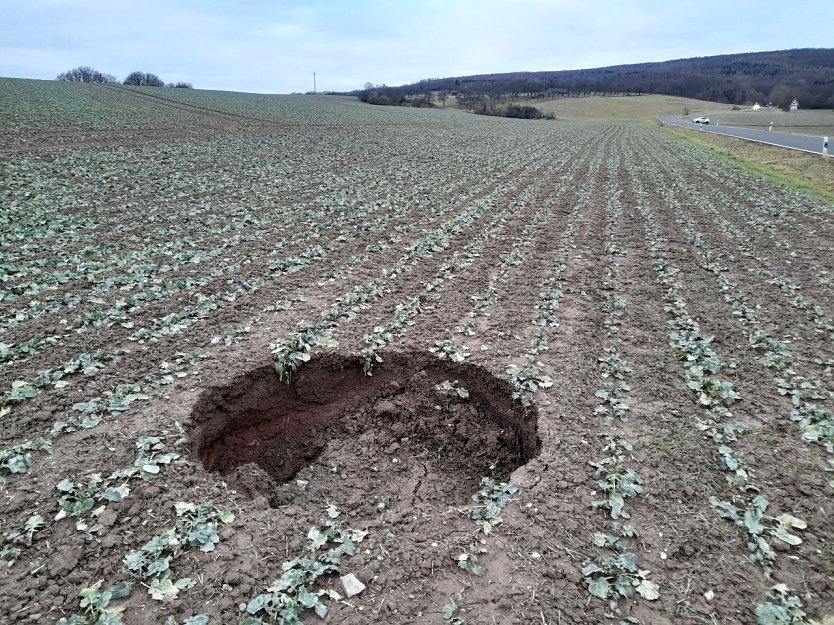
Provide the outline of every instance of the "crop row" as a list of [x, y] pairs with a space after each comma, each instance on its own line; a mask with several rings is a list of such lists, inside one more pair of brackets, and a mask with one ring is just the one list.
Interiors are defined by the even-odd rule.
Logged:
[[592, 502], [593, 507], [606, 511], [610, 520], [605, 531], [596, 531], [592, 543], [602, 553], [584, 566], [581, 572], [591, 594], [602, 600], [607, 600], [614, 614], [622, 616], [617, 600], [633, 600], [636, 594], [650, 602], [660, 597], [660, 586], [650, 579], [650, 571], [641, 566], [634, 550], [640, 535], [638, 526], [622, 523], [632, 516], [626, 509], [627, 501], [642, 495], [644, 480], [629, 463], [635, 448], [620, 425], [628, 421], [630, 384], [628, 380], [632, 371], [623, 357], [623, 344], [619, 337], [627, 301], [620, 291], [621, 267], [618, 258], [626, 254], [616, 235], [616, 225], [623, 215], [619, 197], [622, 191], [609, 185], [607, 192], [605, 240], [606, 279], [600, 286], [600, 297], [608, 343], [597, 357], [597, 368], [603, 383], [594, 395], [598, 401], [594, 411], [602, 422], [600, 436], [604, 442], [602, 457], [589, 462], [594, 469], [594, 492], [600, 493], [603, 498]]
[[[409, 271], [415, 263], [431, 255], [435, 247], [439, 245], [448, 245], [450, 233], [456, 233], [474, 224], [476, 215], [482, 213], [488, 205], [482, 202], [473, 205], [462, 215], [442, 225], [428, 237], [413, 244], [410, 252], [403, 256], [393, 270], [384, 270], [383, 275], [394, 276], [403, 271]], [[109, 406], [107, 395], [98, 400], [92, 400], [84, 403], [85, 407], [89, 407], [89, 413], [100, 419], [102, 406]], [[110, 393], [116, 397], [123, 397], [118, 388]], [[339, 317], [339, 312], [330, 311], [331, 319]], [[350, 298], [345, 296], [350, 306], [356, 305]]]
[[[158, 339], [181, 331], [197, 321], [208, 316], [224, 302], [234, 301], [241, 293], [241, 285], [247, 292], [263, 286], [263, 281], [259, 279], [253, 282], [229, 283], [231, 287], [208, 296], [201, 295], [197, 305], [189, 305], [156, 320], [152, 327], [136, 330], [130, 338], [136, 340]], [[308, 230], [297, 235], [298, 242], [320, 238], [324, 234], [318, 234], [318, 230], [324, 227], [334, 227], [343, 233], [332, 242], [338, 246], [354, 240], [352, 229], [358, 234], [377, 232], [409, 215], [410, 206], [406, 205], [375, 220], [367, 221], [367, 212], [361, 211], [358, 222], [352, 213], [347, 215], [354, 219], [338, 218], [333, 222], [310, 221]], [[141, 292], [130, 299], [118, 302], [116, 306], [101, 313], [90, 313], [78, 317], [73, 325], [84, 327], [91, 324], [96, 327], [111, 326], [117, 322], [123, 327], [132, 327], [124, 312], [128, 308], [137, 313], [137, 305], [143, 299]], [[297, 272], [332, 251], [317, 246], [304, 251], [299, 255], [271, 261], [266, 272], [254, 271], [255, 274], [274, 276]], [[259, 256], [256, 251], [248, 261], [246, 257], [233, 257], [216, 267], [211, 273], [215, 278], [227, 273], [233, 274], [243, 266], [253, 264], [257, 266]], [[179, 285], [175, 282], [162, 292], [155, 289], [151, 290], [154, 301], [180, 292]], [[33, 350], [25, 343], [19, 346], [6, 345], [11, 358], [25, 350], [26, 355], [32, 355]], [[420, 226], [413, 219], [405, 226], [397, 226], [398, 232], [406, 232]], [[384, 240], [366, 248], [372, 253], [390, 246]], [[479, 187], [475, 187], [459, 198], [460, 203], [480, 193]], [[185, 288], [203, 287], [205, 280], [182, 283]], [[433, 220], [442, 215], [442, 211], [434, 210], [426, 218]], [[53, 336], [48, 344], [53, 345], [59, 342]], [[448, 204], [442, 204], [442, 210], [447, 210]]]
[[[776, 564], [776, 552], [767, 540], [768, 536], [790, 545], [801, 544], [801, 538], [791, 532], [806, 528], [805, 522], [787, 513], [774, 518], [766, 513], [771, 502], [763, 496], [763, 485], [756, 483], [753, 467], [748, 465], [742, 453], [733, 448], [741, 435], [750, 430], [748, 423], [729, 421], [734, 416], [727, 407], [740, 399], [732, 383], [721, 377], [722, 361], [712, 346], [712, 338], [703, 334], [699, 325], [690, 315], [679, 278], [680, 270], [670, 263], [663, 250], [663, 239], [660, 235], [651, 208], [643, 200], [638, 206], [646, 227], [649, 250], [658, 280], [663, 289], [669, 321], [669, 343], [682, 366], [692, 398], [700, 408], [701, 416], [692, 424], [717, 446], [716, 450], [733, 496], [729, 502], [711, 496], [710, 503], [722, 517], [736, 524], [745, 540], [750, 560], [758, 564], [767, 578]], [[780, 584], [779, 589], [770, 591], [766, 600], [756, 606], [757, 615], [789, 610], [792, 605], [802, 606], [798, 593]], [[640, 199], [644, 192], [641, 184], [635, 180], [636, 194]]]

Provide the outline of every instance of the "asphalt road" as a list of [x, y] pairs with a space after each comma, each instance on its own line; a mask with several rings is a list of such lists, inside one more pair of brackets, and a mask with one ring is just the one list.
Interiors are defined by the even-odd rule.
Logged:
[[[665, 124], [683, 128], [688, 128], [703, 132], [725, 135], [796, 150], [817, 154], [822, 154], [823, 146], [823, 137], [796, 135], [779, 132], [773, 132], [715, 124], [717, 118], [710, 116], [711, 124], [707, 125], [691, 123], [691, 121], [673, 117], [661, 117], [660, 120]], [[829, 137], [829, 156], [834, 155], [834, 137]]]

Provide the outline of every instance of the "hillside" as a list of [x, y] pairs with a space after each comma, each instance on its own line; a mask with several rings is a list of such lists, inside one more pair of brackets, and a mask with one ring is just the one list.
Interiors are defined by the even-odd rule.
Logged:
[[442, 91], [468, 96], [525, 95], [532, 97], [548, 97], [597, 94], [654, 93], [734, 104], [772, 101], [776, 106], [785, 106], [796, 96], [804, 108], [834, 108], [834, 49], [795, 49], [791, 50], [734, 54], [577, 70], [504, 73], [429, 79], [398, 87], [379, 87], [375, 89], [387, 95], [408, 97]]

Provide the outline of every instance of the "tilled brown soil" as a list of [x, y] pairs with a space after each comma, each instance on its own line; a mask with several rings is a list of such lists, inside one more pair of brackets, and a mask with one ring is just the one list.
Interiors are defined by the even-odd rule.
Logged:
[[[825, 622], [834, 615], [834, 518], [831, 453], [790, 418], [804, 402], [834, 413], [834, 297], [831, 290], [834, 208], [760, 181], [649, 128], [487, 120], [435, 111], [394, 112], [390, 123], [301, 124], [168, 102], [164, 115], [187, 113], [181, 133], [159, 140], [150, 131], [96, 143], [33, 134], [13, 158], [3, 201], [14, 216], [3, 221], [2, 343], [10, 350], [35, 337], [56, 339], [4, 359], [3, 446], [27, 461], [2, 471], [4, 566], [0, 578], [0, 622], [53, 622], [76, 613], [93, 624], [98, 614], [79, 603], [81, 589], [135, 581], [130, 597], [112, 601], [125, 623], [178, 623], [202, 614], [212, 623], [243, 623], [251, 606], [330, 521], [365, 533], [355, 550], [308, 590], [336, 590], [341, 598], [323, 598], [331, 623], [756, 623], [763, 610], [784, 610], [779, 593], [801, 602], [806, 613], [793, 623]], [[748, 430], [721, 444], [703, 425], [709, 416], [690, 387], [690, 364], [669, 341], [681, 309], [695, 321], [740, 399], [722, 403]], [[193, 580], [167, 602], [147, 593], [154, 577], [129, 570], [127, 557], [177, 524], [176, 502], [209, 503], [235, 516], [216, 520], [219, 542], [182, 544], [170, 554], [170, 580]], [[142, 437], [157, 437], [170, 457], [149, 472], [113, 480], [130, 488], [117, 502], [93, 493], [94, 506], [78, 515], [60, 513], [58, 485], [133, 467]], [[773, 556], [767, 567], [752, 559], [744, 524], [720, 517], [715, 501], [743, 504], [757, 495], [768, 500], [765, 528], [786, 512], [805, 523], [794, 546], [762, 530]], [[592, 592], [587, 565], [627, 553], [658, 592], [601, 599]], [[272, 352], [315, 323], [330, 323], [330, 346], [306, 345], [305, 359], [286, 384], [276, 374]], [[607, 460], [618, 454], [617, 468], [638, 476], [643, 492], [624, 498], [624, 516], [600, 506]], [[748, 338], [762, 328], [789, 346], [791, 370], [774, 371]], [[484, 484], [512, 484], [488, 533], [476, 521], [485, 509]], [[616, 379], [627, 406], [622, 415], [607, 418], [604, 393]], [[517, 384], [517, 365], [550, 379], [534, 392]], [[811, 385], [791, 399], [777, 379], [799, 375]], [[118, 350], [82, 372], [68, 363], [107, 349]], [[744, 463], [746, 487], [734, 485], [727, 452]], [[338, 577], [354, 574], [366, 588], [348, 599]], [[618, 546], [603, 543], [625, 525], [637, 531]], [[614, 376], [600, 364], [614, 352], [626, 365]], [[11, 401], [9, 393], [29, 384], [38, 395]], [[55, 254], [32, 242], [33, 231], [53, 242]], [[25, 445], [39, 437], [52, 441], [51, 453]], [[247, 117], [270, 122], [232, 133]], [[80, 423], [85, 404], [101, 424]], [[26, 523], [38, 514], [42, 522], [27, 534]], [[2, 151], [17, 153], [8, 136]], [[55, 421], [72, 424], [51, 434]]]

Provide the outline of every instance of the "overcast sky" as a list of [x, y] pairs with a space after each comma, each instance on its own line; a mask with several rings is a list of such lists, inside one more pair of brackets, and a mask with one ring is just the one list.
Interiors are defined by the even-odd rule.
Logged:
[[396, 85], [424, 78], [510, 71], [572, 69], [739, 52], [834, 46], [834, 0], [710, 0], [691, 2], [644, 0], [81, 0], [0, 0], [0, 76], [52, 79], [59, 73], [84, 64], [122, 79], [133, 70], [153, 72], [168, 82], [189, 81], [199, 88], [275, 93], [312, 90], [315, 71], [319, 90], [352, 90], [368, 82]]

